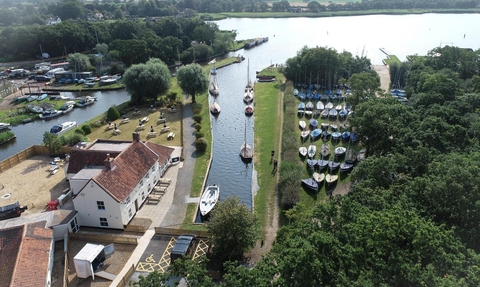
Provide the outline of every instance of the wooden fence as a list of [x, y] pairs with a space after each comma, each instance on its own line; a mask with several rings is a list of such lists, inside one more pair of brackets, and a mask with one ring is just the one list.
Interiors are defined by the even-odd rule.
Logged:
[[105, 234], [99, 234], [87, 233], [79, 232], [81, 233], [76, 233], [71, 235], [71, 237], [77, 240], [91, 241], [104, 242], [112, 243], [125, 244], [130, 244], [137, 245], [139, 240], [135, 237], [128, 237], [119, 235]]
[[208, 233], [205, 231], [196, 230], [176, 229], [159, 227], [155, 227], [155, 233], [158, 234], [166, 235], [179, 236], [185, 234], [192, 234], [196, 236], [197, 237], [208, 237]]
[[[0, 173], [5, 172], [5, 171], [35, 155], [50, 155], [49, 151], [43, 146], [39, 145], [33, 145], [19, 152], [0, 162]], [[70, 153], [72, 148], [63, 146], [58, 154], [63, 154]]]

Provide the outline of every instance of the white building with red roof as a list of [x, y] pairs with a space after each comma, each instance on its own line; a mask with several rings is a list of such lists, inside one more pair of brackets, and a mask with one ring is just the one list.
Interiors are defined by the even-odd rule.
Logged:
[[98, 140], [88, 145], [84, 148], [75, 148], [71, 151], [69, 162], [65, 169], [73, 195], [73, 201], [80, 226], [84, 226], [119, 229], [123, 229], [132, 219], [165, 172], [169, 165], [173, 148], [147, 142], [140, 141], [138, 133], [134, 133], [132, 142], [124, 141]]

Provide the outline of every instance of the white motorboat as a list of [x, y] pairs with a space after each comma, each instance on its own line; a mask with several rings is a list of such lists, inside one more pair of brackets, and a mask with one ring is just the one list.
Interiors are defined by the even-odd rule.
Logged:
[[62, 115], [62, 112], [57, 110], [47, 110], [41, 113], [39, 117], [41, 119], [47, 119], [56, 117]]
[[71, 121], [67, 122], [63, 122], [65, 123], [55, 125], [51, 128], [50, 133], [55, 135], [59, 135], [64, 133], [77, 127], [77, 125], [76, 121]]
[[62, 106], [59, 108], [59, 112], [60, 111], [64, 114], [65, 114], [73, 110], [74, 106], [73, 104], [69, 104], [69, 105], [66, 104]]
[[214, 101], [210, 107], [210, 112], [214, 115], [218, 115], [221, 111], [220, 105], [216, 102]]
[[11, 127], [10, 123], [0, 123], [0, 130], [10, 129], [10, 125]]
[[219, 185], [215, 184], [211, 184], [206, 187], [200, 199], [199, 209], [202, 216], [205, 216], [209, 214], [211, 210], [212, 210], [219, 200], [220, 194], [220, 189]]

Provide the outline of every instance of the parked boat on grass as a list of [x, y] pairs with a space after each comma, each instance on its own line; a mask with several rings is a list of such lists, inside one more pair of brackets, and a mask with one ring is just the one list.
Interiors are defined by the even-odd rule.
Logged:
[[344, 155], [346, 151], [346, 148], [344, 147], [337, 147], [336, 149], [335, 147], [334, 153], [335, 157], [339, 157]]
[[322, 133], [322, 130], [317, 128], [318, 129], [314, 129], [311, 133], [311, 135], [310, 135], [312, 140], [314, 140], [318, 138]]
[[321, 183], [325, 178], [325, 174], [323, 173], [314, 172], [313, 174], [313, 178], [317, 183]]
[[300, 120], [299, 123], [300, 128], [303, 130], [306, 128], [306, 122], [302, 120]]
[[327, 174], [325, 177], [325, 181], [327, 185], [330, 185], [334, 183], [338, 180], [338, 175]]
[[318, 192], [318, 187], [319, 187], [317, 182], [312, 178], [307, 178], [309, 179], [304, 179], [302, 180], [302, 184], [307, 188], [313, 191]]
[[303, 157], [305, 157], [307, 154], [307, 148], [305, 147], [300, 147], [299, 150], [299, 154]]
[[310, 145], [308, 149], [308, 155], [311, 159], [312, 158], [315, 156], [316, 152], [316, 146], [314, 145]]
[[206, 187], [201, 197], [199, 207], [201, 215], [204, 216], [208, 215], [215, 206], [219, 200], [220, 194], [220, 189], [219, 185], [215, 184], [211, 184]]

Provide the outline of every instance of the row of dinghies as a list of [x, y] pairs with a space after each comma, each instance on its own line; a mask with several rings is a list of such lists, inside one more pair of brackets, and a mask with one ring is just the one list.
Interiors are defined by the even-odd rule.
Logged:
[[49, 108], [46, 109], [39, 105], [27, 105], [27, 107], [31, 112], [40, 114], [39, 117], [41, 119], [49, 119], [61, 116], [68, 113], [72, 111], [74, 107], [85, 107], [94, 104], [97, 98], [88, 96], [84, 99], [81, 99], [77, 101], [68, 101], [57, 110]]

